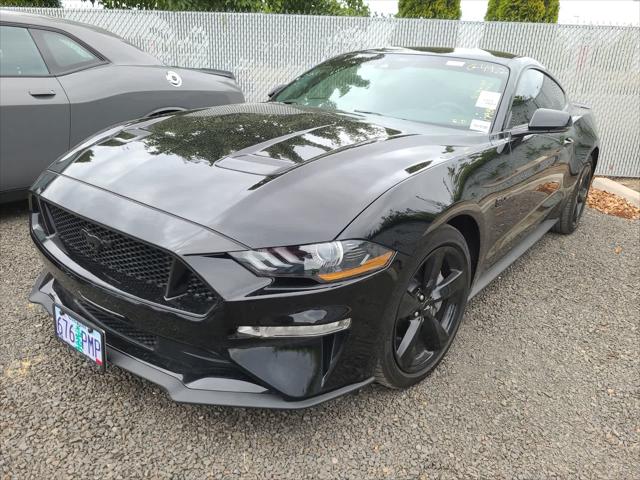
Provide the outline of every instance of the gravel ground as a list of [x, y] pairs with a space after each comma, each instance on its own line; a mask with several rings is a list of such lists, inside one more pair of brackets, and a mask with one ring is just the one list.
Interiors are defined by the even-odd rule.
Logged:
[[113, 367], [100, 376], [53, 338], [51, 320], [37, 308], [28, 304], [27, 295], [40, 267], [28, 237], [25, 208], [14, 205], [0, 210], [0, 468], [3, 478], [161, 478], [184, 479], [221, 478], [430, 478], [637, 478], [640, 449], [639, 325], [640, 319], [640, 224], [588, 211], [579, 230], [572, 237], [549, 234], [469, 305], [466, 319], [447, 358], [429, 379], [403, 393], [372, 385], [361, 392], [306, 411], [285, 412], [180, 405], [171, 402], [160, 389]]

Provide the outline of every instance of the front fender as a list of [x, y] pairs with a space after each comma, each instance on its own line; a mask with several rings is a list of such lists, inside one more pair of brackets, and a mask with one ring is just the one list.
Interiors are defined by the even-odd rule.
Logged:
[[483, 233], [484, 217], [479, 205], [471, 198], [464, 198], [463, 187], [459, 182], [457, 173], [461, 165], [467, 164], [458, 159], [444, 162], [431, 166], [400, 183], [379, 197], [340, 233], [338, 239], [366, 238], [408, 255], [413, 255], [421, 246], [430, 232], [457, 216], [464, 215], [472, 217]]

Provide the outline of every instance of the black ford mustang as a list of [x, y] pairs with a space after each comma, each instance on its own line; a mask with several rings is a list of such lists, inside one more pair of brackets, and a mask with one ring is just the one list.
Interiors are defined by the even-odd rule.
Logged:
[[550, 229], [570, 234], [579, 222], [598, 157], [598, 138], [589, 109], [570, 104], [560, 84], [535, 60], [493, 52], [432, 49], [385, 49], [350, 53], [324, 62], [275, 92], [268, 103], [225, 106], [133, 122], [101, 133], [53, 163], [31, 189], [31, 234], [47, 265], [30, 297], [53, 314], [56, 336], [100, 366], [112, 363], [160, 385], [178, 402], [289, 408], [311, 406], [376, 381], [398, 389], [422, 380], [440, 362], [457, 332], [467, 301]]

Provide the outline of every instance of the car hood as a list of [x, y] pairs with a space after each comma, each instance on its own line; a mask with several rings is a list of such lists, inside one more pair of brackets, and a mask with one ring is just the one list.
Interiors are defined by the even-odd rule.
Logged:
[[325, 111], [275, 103], [222, 106], [128, 124], [85, 148], [80, 148], [55, 163], [50, 170], [199, 224], [228, 236], [252, 248], [308, 243], [331, 240], [377, 197], [404, 179], [438, 161], [461, 153], [487, 141], [486, 136], [471, 133], [461, 135], [454, 130], [368, 116]]

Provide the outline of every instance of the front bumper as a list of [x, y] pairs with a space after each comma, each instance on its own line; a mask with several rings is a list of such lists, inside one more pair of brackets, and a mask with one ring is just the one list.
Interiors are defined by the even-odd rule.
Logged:
[[[196, 316], [146, 302], [122, 292], [94, 276], [70, 258], [53, 235], [43, 234], [38, 211], [31, 215], [33, 239], [43, 258], [45, 270], [34, 286], [30, 299], [51, 313], [55, 303], [99, 326], [106, 332], [107, 361], [161, 386], [177, 402], [288, 409], [309, 407], [358, 389], [372, 382], [384, 312], [397, 278], [399, 258], [386, 270], [355, 281], [321, 288], [283, 291], [270, 290], [263, 280], [230, 259], [176, 254], [214, 288], [222, 300], [207, 315]], [[329, 323], [349, 317], [352, 323], [348, 330], [317, 337], [271, 338], [248, 338], [236, 334], [239, 326], [284, 326]], [[172, 216], [163, 219], [164, 230], [183, 231]], [[169, 237], [144, 239], [157, 244]], [[146, 228], [144, 234], [154, 231]]]
[[[173, 400], [181, 403], [204, 404], [227, 406], [281, 409], [298, 409], [310, 407], [357, 390], [372, 382], [372, 377], [334, 390], [311, 397], [297, 400], [287, 400], [264, 387], [246, 380], [221, 377], [201, 377], [188, 381], [184, 375], [166, 369], [126, 352], [126, 347], [119, 349], [107, 340], [107, 363], [120, 367], [163, 388]], [[41, 305], [52, 316], [54, 303], [69, 308], [68, 302], [63, 301], [56, 292], [56, 281], [49, 272], [43, 272], [37, 279], [29, 298], [31, 302]]]

